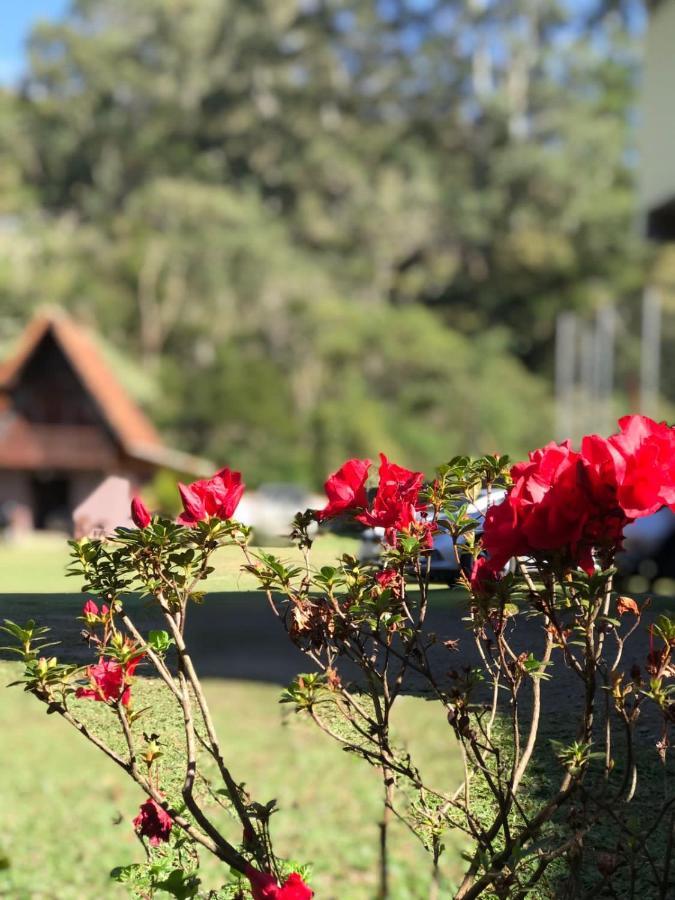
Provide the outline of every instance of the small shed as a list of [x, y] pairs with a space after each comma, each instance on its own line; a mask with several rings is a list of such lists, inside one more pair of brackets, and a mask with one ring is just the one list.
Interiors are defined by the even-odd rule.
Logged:
[[209, 475], [210, 463], [166, 447], [152, 423], [122, 386], [105, 359], [94, 337], [60, 310], [39, 313], [24, 331], [15, 353], [0, 366], [0, 515], [5, 525], [16, 531], [41, 529], [73, 531], [73, 512], [111, 475], [125, 480], [131, 490], [136, 490], [161, 467], [192, 475]]

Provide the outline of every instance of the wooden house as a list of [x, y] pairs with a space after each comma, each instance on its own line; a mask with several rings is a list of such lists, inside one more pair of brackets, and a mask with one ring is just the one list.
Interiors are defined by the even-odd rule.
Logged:
[[62, 312], [40, 313], [27, 327], [14, 354], [0, 366], [0, 516], [4, 524], [15, 530], [50, 529], [73, 530], [73, 511], [97, 491], [108, 476], [117, 476], [116, 484], [127, 484], [128, 493], [137, 490], [160, 466], [188, 474], [208, 474], [209, 464], [166, 447], [154, 426], [118, 381], [92, 336]]

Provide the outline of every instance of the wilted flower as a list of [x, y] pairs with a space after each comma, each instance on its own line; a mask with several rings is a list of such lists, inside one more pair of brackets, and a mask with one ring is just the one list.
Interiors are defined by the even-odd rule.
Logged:
[[154, 799], [148, 798], [141, 806], [138, 814], [133, 821], [134, 828], [138, 834], [149, 839], [149, 842], [153, 847], [168, 841], [173, 824], [172, 819], [163, 807], [158, 804]]
[[375, 578], [376, 583], [381, 590], [385, 590], [391, 588], [395, 588], [399, 586], [401, 581], [401, 576], [398, 570], [394, 568], [387, 568], [376, 573]]
[[632, 613], [636, 616], [640, 614], [639, 608], [635, 600], [629, 597], [621, 596], [617, 600], [617, 612], [621, 615], [628, 612]]

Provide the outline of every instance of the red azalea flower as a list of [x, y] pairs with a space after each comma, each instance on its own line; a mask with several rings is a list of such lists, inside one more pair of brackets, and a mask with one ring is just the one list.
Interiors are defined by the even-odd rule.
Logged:
[[496, 569], [491, 559], [485, 556], [482, 556], [474, 561], [470, 579], [472, 592], [477, 596], [488, 595], [490, 592], [489, 583], [494, 581], [498, 578], [501, 568]]
[[254, 900], [276, 900], [280, 888], [274, 876], [260, 871], [249, 865], [246, 870], [246, 875], [250, 883], [252, 893]]
[[355, 517], [359, 521], [372, 527], [381, 527], [394, 531], [403, 530], [415, 521], [415, 514], [418, 507], [419, 492], [424, 480], [423, 473], [409, 470], [390, 462], [384, 454], [380, 454], [379, 483], [372, 507]]
[[594, 552], [615, 549], [620, 546], [625, 526], [635, 518], [651, 514], [666, 504], [675, 510], [675, 429], [642, 416], [630, 416], [619, 420], [620, 433], [606, 439], [593, 434], [584, 438], [580, 452], [575, 452], [569, 443], [551, 444], [530, 453], [528, 461], [517, 464], [511, 470], [513, 485], [502, 504], [489, 510], [485, 519], [483, 544], [490, 561], [478, 561], [472, 579], [476, 590], [481, 590], [487, 579], [497, 577], [511, 556], [561, 555], [565, 564], [579, 566], [590, 574], [595, 570]]
[[148, 838], [151, 845], [155, 846], [168, 841], [171, 830], [173, 826], [173, 822], [167, 811], [153, 799], [149, 797], [141, 806], [138, 814], [133, 821], [134, 828], [138, 834]]
[[[526, 547], [523, 536], [516, 528], [516, 513], [510, 502], [508, 494], [506, 498], [501, 504], [489, 506], [484, 521], [483, 548], [490, 556], [490, 564], [489, 568], [495, 576], [501, 571], [511, 557], [517, 555], [522, 555]], [[480, 568], [487, 576], [487, 568], [484, 563]]]
[[246, 875], [249, 880], [254, 900], [311, 900], [313, 892], [304, 882], [298, 873], [291, 873], [285, 881], [283, 885], [279, 886], [275, 878], [271, 875], [259, 871], [248, 865]]
[[221, 519], [228, 519], [232, 517], [241, 499], [245, 486], [241, 479], [241, 473], [232, 471], [227, 467], [222, 469], [209, 479], [194, 482], [188, 486], [179, 483], [179, 490], [184, 508], [184, 512], [178, 517], [178, 523], [193, 527], [198, 522], [214, 517]]
[[510, 472], [515, 483], [506, 500], [510, 505], [521, 533], [521, 539], [527, 548], [548, 551], [575, 544], [580, 540], [589, 509], [590, 498], [585, 490], [585, 485], [580, 479], [580, 454], [573, 451], [568, 441], [561, 444], [550, 443], [542, 449], [531, 452], [529, 461], [515, 465]]
[[350, 459], [328, 478], [324, 486], [328, 501], [325, 507], [316, 513], [319, 521], [334, 517], [343, 513], [367, 506], [367, 497], [365, 485], [368, 477], [368, 472], [371, 462], [367, 459]]
[[149, 525], [151, 521], [151, 514], [141, 499], [137, 495], [132, 499], [131, 506], [131, 516], [134, 523], [139, 529], [143, 529]]
[[278, 894], [279, 900], [310, 900], [313, 896], [313, 891], [303, 881], [301, 877], [298, 873], [291, 873], [282, 886]]
[[618, 494], [619, 503], [627, 516], [634, 518], [650, 515], [665, 505], [675, 509], [675, 430], [664, 422], [658, 423], [648, 417], [633, 415], [619, 419], [620, 434], [611, 437], [609, 441], [625, 461], [625, 470], [622, 474]]
[[78, 698], [88, 698], [104, 702], [121, 700], [123, 706], [129, 706], [131, 691], [129, 680], [133, 675], [144, 654], [140, 654], [123, 664], [116, 660], [102, 659], [96, 664], [88, 667], [87, 672], [90, 683], [90, 687], [79, 687], [75, 693]]
[[571, 564], [580, 566], [590, 574], [594, 571], [593, 548], [618, 543], [629, 520], [617, 504], [617, 472], [622, 467], [617, 455], [604, 439], [592, 436], [584, 440], [581, 453], [574, 451], [569, 442], [552, 443], [530, 453], [528, 461], [514, 465], [511, 470], [513, 485], [503, 502], [489, 509], [484, 521], [483, 547], [488, 553], [489, 561], [477, 563], [471, 580], [478, 591], [482, 589], [486, 581], [498, 578], [508, 560], [515, 556], [533, 556], [560, 554]]

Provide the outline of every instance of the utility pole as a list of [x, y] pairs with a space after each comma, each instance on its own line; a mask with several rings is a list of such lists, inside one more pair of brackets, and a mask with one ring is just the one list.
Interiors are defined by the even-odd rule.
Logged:
[[608, 305], [597, 309], [596, 316], [593, 355], [593, 385], [591, 414], [594, 420], [592, 427], [603, 433], [607, 433], [612, 430], [614, 424], [612, 404], [614, 384], [614, 366], [616, 323], [616, 312], [613, 305]]
[[[581, 333], [579, 345], [580, 359], [579, 368], [581, 395], [578, 401], [580, 405], [580, 423], [578, 419], [578, 432], [585, 433], [598, 430], [597, 419], [597, 399], [595, 389], [597, 377], [596, 375], [597, 367], [595, 355], [597, 341], [594, 326], [587, 324]], [[575, 433], [573, 438], [577, 438], [579, 434]]]
[[657, 417], [660, 382], [661, 350], [661, 298], [657, 289], [653, 286], [646, 289], [643, 297], [642, 312], [640, 384], [640, 413]]
[[575, 314], [571, 312], [559, 313], [556, 321], [555, 364], [556, 419], [555, 424], [557, 440], [562, 440], [573, 437], [575, 426], [575, 387], [576, 365], [577, 319]]

